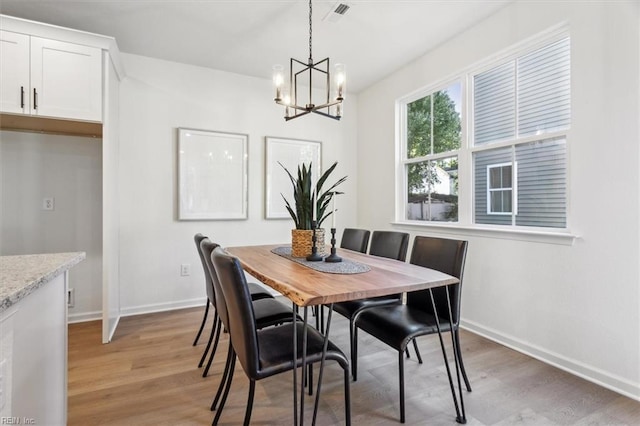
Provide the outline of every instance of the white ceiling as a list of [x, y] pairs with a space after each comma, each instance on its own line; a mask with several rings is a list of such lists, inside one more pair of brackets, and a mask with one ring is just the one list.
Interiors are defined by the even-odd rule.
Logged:
[[[287, 67], [290, 56], [305, 62], [308, 56], [308, 0], [0, 0], [0, 13], [115, 37], [120, 51], [264, 78], [271, 78], [271, 68], [276, 62]], [[332, 63], [343, 63], [347, 65], [348, 91], [358, 92], [496, 11], [514, 0], [343, 0], [314, 0], [313, 5], [313, 56], [316, 61], [329, 56]], [[336, 23], [322, 19], [339, 3], [346, 3], [352, 7]]]

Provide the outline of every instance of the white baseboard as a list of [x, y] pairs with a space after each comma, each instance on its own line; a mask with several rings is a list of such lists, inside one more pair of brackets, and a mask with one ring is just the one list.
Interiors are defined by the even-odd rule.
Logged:
[[460, 326], [467, 330], [534, 358], [565, 371], [638, 401], [640, 401], [640, 383], [635, 383], [627, 379], [553, 352], [505, 334], [493, 329], [485, 327], [475, 322], [461, 319]]
[[129, 316], [152, 313], [195, 307], [204, 307], [207, 299], [205, 297], [201, 298], [180, 301], [163, 303], [134, 306], [134, 307], [121, 308], [121, 316]]
[[[202, 298], [173, 302], [156, 304], [142, 305], [133, 307], [121, 308], [120, 317], [160, 312], [196, 307], [204, 307], [206, 301], [206, 297]], [[102, 311], [93, 311], [95, 312], [76, 313], [68, 315], [68, 323], [76, 323], [100, 320], [102, 319]]]
[[102, 311], [92, 311], [94, 312], [76, 313], [68, 314], [68, 324], [75, 323], [86, 322], [90, 321], [101, 320], [102, 318]]

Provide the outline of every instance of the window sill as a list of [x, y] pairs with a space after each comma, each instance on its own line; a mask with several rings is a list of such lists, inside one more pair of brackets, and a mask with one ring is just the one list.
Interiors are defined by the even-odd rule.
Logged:
[[491, 238], [530, 242], [571, 246], [580, 237], [567, 231], [556, 231], [530, 230], [518, 228], [512, 229], [508, 229], [500, 227], [462, 225], [446, 223], [429, 222], [425, 223], [421, 222], [397, 221], [392, 223], [395, 227], [413, 229], [430, 229], [436, 232], [448, 234], [467, 235]]

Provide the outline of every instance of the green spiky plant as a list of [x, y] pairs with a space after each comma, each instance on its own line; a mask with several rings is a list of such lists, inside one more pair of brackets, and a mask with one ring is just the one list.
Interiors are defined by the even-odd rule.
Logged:
[[278, 162], [288, 175], [291, 181], [293, 188], [293, 197], [295, 206], [295, 210], [282, 193], [281, 195], [285, 201], [286, 207], [294, 222], [297, 229], [307, 230], [311, 230], [312, 214], [312, 205], [316, 207], [317, 228], [320, 228], [325, 219], [329, 217], [333, 212], [329, 208], [330, 203], [333, 196], [344, 193], [335, 191], [335, 188], [347, 179], [347, 175], [336, 181], [327, 191], [322, 191], [323, 186], [331, 174], [335, 169], [338, 163], [336, 162], [322, 174], [316, 183], [315, 187], [317, 200], [314, 200], [314, 196], [312, 188], [312, 164], [306, 165], [304, 163], [298, 166], [296, 178], [279, 162]]

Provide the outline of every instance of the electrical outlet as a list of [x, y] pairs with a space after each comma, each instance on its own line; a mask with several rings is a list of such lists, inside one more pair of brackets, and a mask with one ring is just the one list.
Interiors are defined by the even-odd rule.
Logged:
[[42, 210], [53, 211], [54, 209], [54, 198], [44, 198], [42, 204]]
[[72, 308], [74, 307], [75, 303], [75, 291], [73, 288], [69, 288], [67, 292], [67, 307]]
[[180, 275], [183, 276], [190, 276], [190, 271], [191, 265], [189, 264], [181, 264]]

